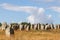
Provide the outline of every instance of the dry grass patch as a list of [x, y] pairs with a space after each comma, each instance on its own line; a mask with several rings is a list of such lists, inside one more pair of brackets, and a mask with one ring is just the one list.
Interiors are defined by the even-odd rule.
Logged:
[[[16, 33], [13, 35], [10, 36], [12, 37], [6, 37], [5, 33], [3, 32], [5, 31], [0, 31], [0, 40], [60, 40], [60, 30], [55, 31], [57, 30], [50, 31], [52, 30], [49, 30], [49, 32], [45, 30], [44, 32], [44, 30], [36, 31], [22, 31], [18, 30], [14, 32]], [[58, 33], [58, 31], [59, 31], [59, 32]]]

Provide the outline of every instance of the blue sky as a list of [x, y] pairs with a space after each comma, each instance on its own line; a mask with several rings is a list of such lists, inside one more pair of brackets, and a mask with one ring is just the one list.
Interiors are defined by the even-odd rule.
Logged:
[[8, 22], [6, 23], [15, 22], [24, 22], [37, 23], [49, 23], [60, 24], [60, 0], [0, 0], [0, 22]]

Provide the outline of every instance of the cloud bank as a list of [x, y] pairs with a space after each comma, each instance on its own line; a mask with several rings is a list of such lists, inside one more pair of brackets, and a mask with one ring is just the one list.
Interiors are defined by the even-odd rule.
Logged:
[[26, 19], [28, 23], [29, 22], [33, 24], [34, 23], [52, 23], [53, 22], [52, 19], [52, 15], [47, 15], [43, 12], [45, 12], [45, 9], [44, 8], [40, 8], [31, 6], [16, 6], [6, 3], [2, 3], [4, 4], [0, 4], [0, 8], [1, 7], [4, 9], [14, 11], [22, 11], [23, 12], [30, 13], [30, 17], [29, 15]]
[[42, 2], [47, 3], [57, 1], [55, 0], [29, 0], [36, 3], [41, 3]]
[[48, 9], [52, 9], [52, 10], [57, 12], [60, 13], [60, 7], [56, 6], [53, 6]]

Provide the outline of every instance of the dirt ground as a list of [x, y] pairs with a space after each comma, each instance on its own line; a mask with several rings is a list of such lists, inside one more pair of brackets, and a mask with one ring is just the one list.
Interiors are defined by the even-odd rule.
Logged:
[[0, 30], [0, 40], [60, 40], [60, 30], [47, 31], [19, 31], [21, 30], [13, 31], [16, 33], [14, 35], [8, 36], [5, 35], [5, 32]]

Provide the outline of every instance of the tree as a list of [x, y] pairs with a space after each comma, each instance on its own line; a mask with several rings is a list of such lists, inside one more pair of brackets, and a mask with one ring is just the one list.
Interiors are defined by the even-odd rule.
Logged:
[[11, 23], [11, 28], [12, 26], [14, 30], [20, 29], [19, 28], [19, 27], [18, 23]]

